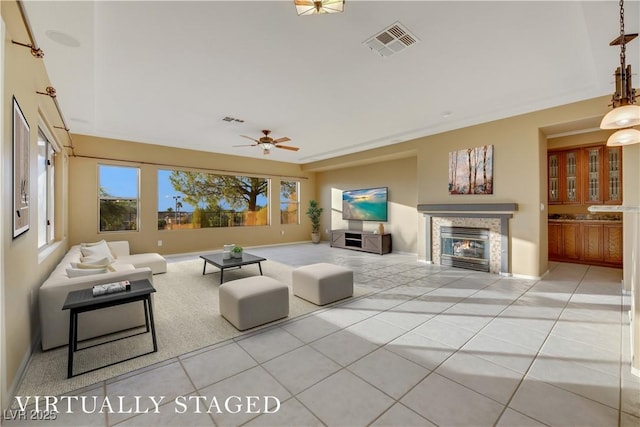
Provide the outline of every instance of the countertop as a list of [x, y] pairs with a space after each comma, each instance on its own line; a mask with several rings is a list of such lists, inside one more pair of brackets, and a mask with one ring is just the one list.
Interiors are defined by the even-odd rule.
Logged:
[[548, 217], [548, 221], [553, 222], [595, 222], [618, 223], [622, 223], [622, 215], [615, 213], [611, 214], [550, 214]]

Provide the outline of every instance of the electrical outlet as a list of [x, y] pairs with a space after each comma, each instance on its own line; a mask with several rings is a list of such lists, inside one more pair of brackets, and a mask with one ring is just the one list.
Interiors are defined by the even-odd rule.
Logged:
[[283, 230], [281, 230], [280, 233], [283, 237], [285, 233], [285, 231]]
[[158, 247], [161, 247], [163, 245], [163, 241], [162, 240], [158, 240]]

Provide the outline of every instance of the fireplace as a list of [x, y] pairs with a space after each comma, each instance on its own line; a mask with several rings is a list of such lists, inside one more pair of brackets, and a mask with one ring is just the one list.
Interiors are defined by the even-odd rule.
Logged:
[[[418, 204], [418, 211], [424, 214], [425, 220], [425, 261], [430, 264], [451, 265], [444, 258], [451, 258], [452, 252], [443, 256], [441, 251], [444, 241], [441, 237], [441, 231], [443, 227], [456, 227], [470, 229], [481, 229], [488, 230], [488, 241], [484, 248], [484, 261], [471, 261], [483, 266], [482, 270], [497, 274], [510, 276], [510, 242], [509, 221], [518, 209], [517, 204], [511, 203], [471, 203], [467, 204]], [[466, 251], [467, 255], [479, 252], [478, 239], [468, 246], [473, 247], [473, 251]], [[456, 257], [456, 263], [467, 260], [461, 257]], [[472, 268], [465, 265], [464, 268]], [[480, 269], [474, 265], [475, 269]]]
[[490, 272], [490, 252], [489, 241], [490, 233], [489, 229], [480, 228], [458, 227], [440, 226], [441, 245], [441, 265]]

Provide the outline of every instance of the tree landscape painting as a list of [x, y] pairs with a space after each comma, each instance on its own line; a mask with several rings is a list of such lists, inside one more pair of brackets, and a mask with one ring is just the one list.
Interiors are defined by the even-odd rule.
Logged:
[[484, 145], [484, 146], [460, 150], [449, 153], [449, 194], [493, 194], [493, 145]]

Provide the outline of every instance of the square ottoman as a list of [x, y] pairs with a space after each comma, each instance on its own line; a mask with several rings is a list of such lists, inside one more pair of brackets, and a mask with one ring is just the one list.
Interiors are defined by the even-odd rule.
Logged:
[[318, 263], [296, 268], [292, 273], [292, 285], [294, 294], [317, 305], [324, 305], [353, 295], [353, 271], [341, 266], [328, 263]]
[[289, 289], [287, 285], [267, 276], [254, 276], [223, 283], [219, 288], [219, 306], [220, 314], [239, 330], [245, 330], [289, 316]]

